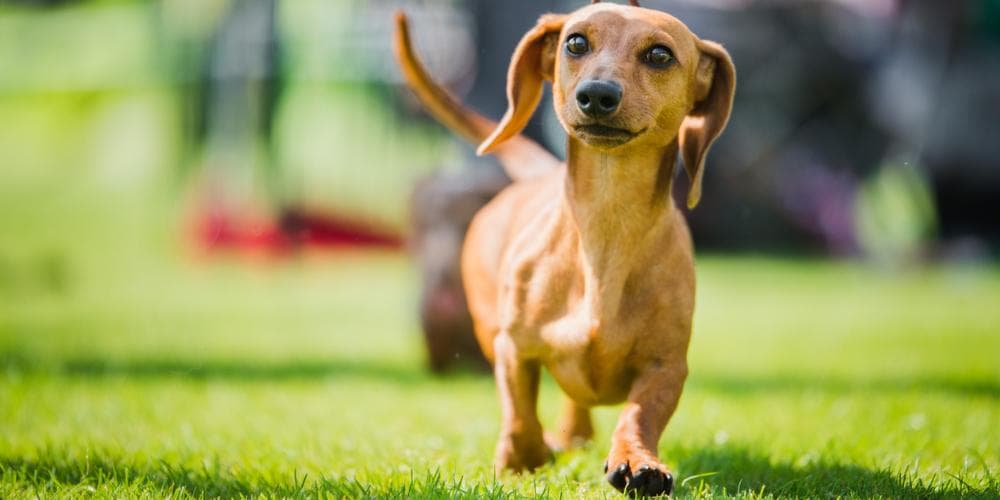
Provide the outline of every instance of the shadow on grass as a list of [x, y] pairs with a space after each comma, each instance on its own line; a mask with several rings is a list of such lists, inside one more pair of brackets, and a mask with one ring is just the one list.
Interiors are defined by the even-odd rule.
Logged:
[[178, 360], [145, 360], [111, 361], [96, 359], [74, 359], [61, 364], [59, 371], [67, 375], [85, 377], [121, 376], [135, 378], [181, 377], [197, 379], [226, 379], [256, 381], [261, 380], [319, 379], [345, 377], [365, 378], [400, 383], [423, 382], [428, 378], [421, 366], [411, 366], [368, 360], [333, 359], [320, 361], [306, 360], [287, 362], [257, 362], [214, 360], [204, 361]]
[[693, 375], [686, 384], [687, 389], [702, 390], [732, 394], [746, 394], [814, 391], [828, 393], [846, 393], [862, 391], [881, 392], [897, 392], [914, 391], [952, 393], [974, 396], [982, 396], [1000, 398], [1000, 382], [983, 379], [963, 379], [940, 377], [913, 377], [860, 379], [789, 376], [751, 376], [743, 377], [706, 374], [708, 375]]
[[[400, 385], [425, 383], [442, 377], [432, 374], [423, 364], [364, 359], [337, 359], [276, 361], [168, 359], [131, 359], [121, 360], [94, 358], [81, 358], [53, 361], [41, 361], [13, 353], [0, 354], [0, 372], [39, 373], [54, 374], [71, 377], [92, 378], [119, 377], [141, 379], [174, 378], [201, 379], [218, 379], [238, 381], [269, 381], [314, 380], [330, 378], [356, 378], [380, 381]], [[471, 376], [481, 373], [470, 369], [457, 369], [452, 375]]]
[[265, 471], [235, 473], [212, 466], [192, 467], [179, 466], [162, 461], [154, 465], [133, 465], [96, 457], [76, 460], [60, 457], [50, 452], [37, 460], [14, 457], [0, 457], [0, 484], [16, 484], [21, 492], [42, 496], [71, 494], [75, 491], [101, 494], [113, 497], [164, 497], [184, 494], [203, 498], [264, 497], [281, 498], [296, 497], [317, 498], [508, 498], [512, 495], [498, 482], [481, 485], [463, 484], [461, 480], [449, 480], [434, 472], [387, 480], [378, 484], [367, 483], [352, 479], [311, 478], [303, 474], [289, 477]]
[[[986, 474], [980, 479], [931, 476], [922, 475], [918, 472], [905, 474], [886, 470], [874, 470], [855, 465], [815, 461], [799, 466], [788, 463], [774, 462], [767, 457], [738, 447], [722, 446], [712, 446], [677, 452], [679, 478], [684, 486], [678, 491], [683, 495], [692, 495], [704, 489], [702, 481], [713, 494], [744, 495], [756, 493], [781, 497], [816, 498], [850, 497], [871, 498], [875, 497], [898, 498], [997, 498], [1000, 494], [1000, 484]], [[684, 483], [685, 476], [693, 478]], [[987, 483], [984, 487], [980, 481]]]
[[[14, 352], [0, 354], [0, 372], [47, 373], [86, 378], [119, 377], [146, 379], [164, 378], [217, 379], [240, 381], [278, 381], [335, 378], [362, 378], [403, 385], [421, 383], [443, 377], [431, 374], [423, 364], [369, 359], [336, 359], [276, 361], [171, 359], [127, 359], [77, 358], [65, 360], [42, 361]], [[914, 377], [859, 379], [788, 376], [753, 376], [743, 377], [707, 374], [692, 376], [687, 385], [687, 390], [700, 390], [740, 395], [747, 394], [793, 392], [817, 392], [838, 394], [862, 391], [881, 392], [923, 391], [1000, 398], [1000, 382], [983, 379], [963, 379], [940, 377]], [[488, 375], [472, 368], [455, 370], [451, 375], [463, 377]]]

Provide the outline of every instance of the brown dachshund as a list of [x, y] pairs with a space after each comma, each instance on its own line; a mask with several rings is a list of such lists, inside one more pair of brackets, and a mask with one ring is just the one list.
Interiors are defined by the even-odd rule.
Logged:
[[[432, 81], [413, 55], [404, 15], [398, 13], [395, 45], [402, 70], [413, 91], [438, 120], [469, 141], [480, 142], [479, 153], [495, 153], [515, 182], [481, 210], [471, 224], [462, 252], [462, 275], [479, 345], [493, 365], [502, 411], [501, 431], [495, 457], [498, 470], [531, 470], [551, 460], [552, 450], [592, 437], [590, 407], [624, 402], [605, 465], [608, 481], [619, 490], [634, 495], [670, 494], [674, 478], [656, 455], [659, 438], [676, 407], [688, 372], [686, 356], [692, 324], [695, 290], [692, 242], [683, 216], [672, 201], [671, 184], [678, 154], [691, 181], [686, 204], [692, 208], [699, 202], [705, 154], [728, 122], [735, 88], [735, 69], [722, 46], [696, 37], [682, 22], [665, 13], [638, 7], [598, 3], [567, 14], [547, 14], [522, 38], [511, 60], [507, 85], [509, 108], [499, 125], [465, 108]], [[519, 133], [539, 102], [545, 80], [552, 82], [556, 113], [568, 136], [567, 161], [564, 165]], [[545, 366], [568, 396], [556, 435], [545, 436], [536, 412], [540, 367]]]

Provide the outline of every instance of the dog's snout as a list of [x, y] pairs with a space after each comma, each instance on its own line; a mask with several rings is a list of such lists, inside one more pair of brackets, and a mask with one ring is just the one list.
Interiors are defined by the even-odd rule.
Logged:
[[579, 109], [585, 114], [591, 117], [600, 117], [608, 115], [617, 110], [621, 101], [623, 91], [621, 85], [615, 81], [603, 80], [587, 80], [578, 85], [576, 91], [576, 97]]

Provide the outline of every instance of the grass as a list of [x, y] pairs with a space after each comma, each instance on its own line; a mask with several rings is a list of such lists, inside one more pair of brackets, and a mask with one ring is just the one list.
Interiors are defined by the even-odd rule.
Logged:
[[[491, 378], [470, 373], [438, 378], [426, 373], [414, 317], [415, 273], [399, 255], [345, 255], [277, 263], [173, 260], [143, 269], [107, 268], [98, 276], [79, 271], [61, 288], [20, 286], [20, 293], [6, 293], [0, 315], [0, 497], [101, 495], [106, 496], [563, 497], [616, 497], [599, 473], [616, 409], [597, 411], [598, 437], [591, 447], [563, 454], [535, 475], [494, 477], [490, 464], [498, 413]], [[998, 497], [1000, 396], [999, 273], [983, 269], [943, 269], [887, 276], [852, 264], [702, 257], [699, 306], [691, 355], [692, 375], [678, 412], [662, 440], [660, 453], [678, 474], [678, 496], [921, 497]], [[558, 387], [547, 379], [542, 388], [542, 419], [553, 422], [559, 405]]]

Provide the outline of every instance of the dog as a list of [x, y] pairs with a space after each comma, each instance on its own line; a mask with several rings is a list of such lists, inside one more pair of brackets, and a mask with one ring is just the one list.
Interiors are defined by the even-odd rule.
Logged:
[[[672, 181], [678, 156], [689, 178], [687, 206], [694, 209], [700, 199], [705, 155], [730, 118], [736, 81], [735, 69], [728, 53], [719, 44], [697, 38], [683, 23], [666, 13], [642, 8], [632, 1], [630, 5], [593, 3], [568, 14], [546, 14], [520, 39], [510, 62], [507, 85], [508, 110], [498, 124], [466, 108], [430, 79], [412, 51], [405, 16], [397, 12], [394, 46], [405, 80], [430, 113], [451, 130], [479, 146], [479, 154], [494, 153], [514, 182], [477, 213], [470, 226], [461, 255], [462, 276], [479, 346], [492, 364], [503, 418], [494, 462], [497, 470], [530, 471], [550, 461], [553, 451], [592, 438], [591, 406], [624, 403], [604, 466], [607, 480], [621, 492], [642, 497], [671, 493], [674, 477], [657, 456], [658, 440], [677, 406], [688, 371], [686, 356], [692, 326], [695, 286], [692, 242], [684, 217], [672, 199]], [[539, 103], [545, 81], [551, 81], [555, 111], [568, 136], [565, 164], [519, 133]], [[546, 436], [536, 412], [540, 367], [545, 366], [567, 396], [557, 433]]]
[[476, 341], [461, 279], [460, 258], [461, 250], [469, 224], [476, 213], [510, 182], [497, 165], [465, 166], [457, 171], [439, 170], [421, 179], [414, 188], [410, 202], [410, 220], [411, 234], [408, 240], [409, 250], [418, 264], [422, 275], [419, 312], [430, 368], [434, 373], [443, 373], [456, 366], [481, 370], [491, 369]]

